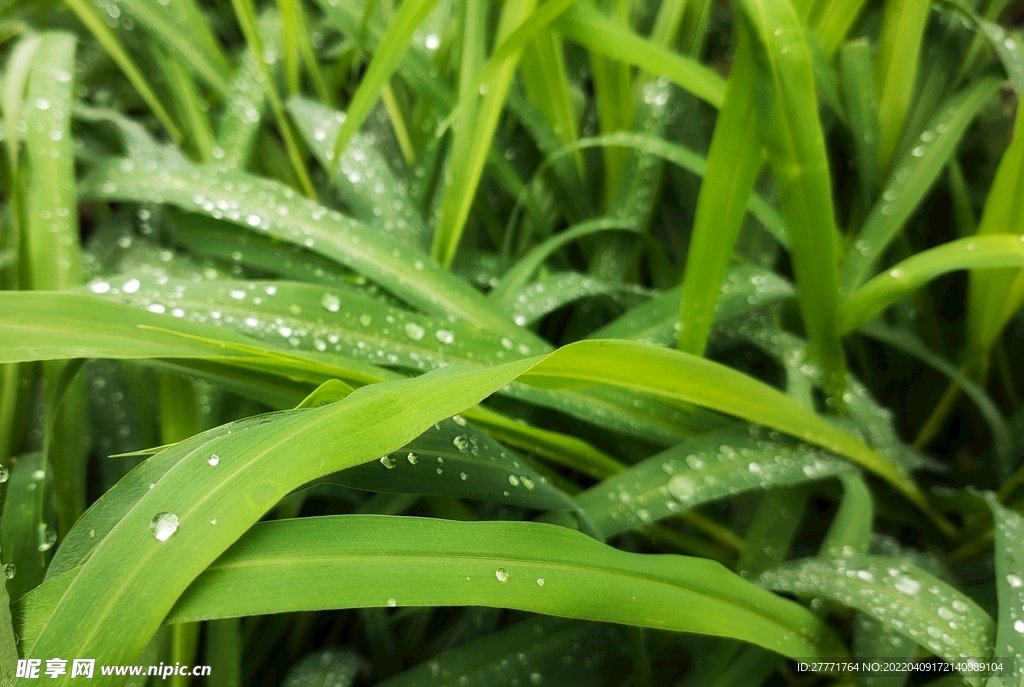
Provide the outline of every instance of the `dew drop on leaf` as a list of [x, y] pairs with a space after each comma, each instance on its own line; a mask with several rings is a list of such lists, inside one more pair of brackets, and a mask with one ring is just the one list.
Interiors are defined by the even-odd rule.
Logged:
[[219, 456], [216, 454], [211, 454], [207, 460], [207, 461], [210, 466], [215, 466], [219, 464], [220, 460]]
[[384, 455], [386, 456], [381, 456], [379, 460], [382, 465], [389, 470], [394, 468], [396, 466], [396, 462], [394, 458], [390, 455]]
[[325, 293], [321, 299], [321, 304], [323, 308], [330, 312], [338, 312], [340, 308], [340, 299], [337, 295], [329, 293]]
[[498, 568], [495, 572], [496, 579], [500, 582], [505, 582], [508, 580], [509, 576], [508, 572], [503, 568]]
[[12, 579], [16, 574], [16, 568], [14, 564], [5, 564], [3, 567], [3, 572], [5, 579]]
[[155, 538], [159, 541], [166, 541], [177, 531], [179, 524], [179, 519], [175, 514], [168, 512], [161, 512], [154, 516], [150, 524], [150, 528]]

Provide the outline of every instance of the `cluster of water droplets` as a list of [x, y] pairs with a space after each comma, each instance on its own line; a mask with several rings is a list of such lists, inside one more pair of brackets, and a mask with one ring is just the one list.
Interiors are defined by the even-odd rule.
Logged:
[[849, 469], [848, 465], [820, 449], [786, 439], [778, 433], [755, 426], [720, 431], [682, 443], [647, 459], [625, 474], [610, 478], [577, 500], [593, 521], [600, 523], [606, 534], [661, 519], [701, 504], [755, 489], [765, 489], [836, 476]]
[[567, 272], [553, 275], [528, 284], [509, 299], [509, 309], [515, 323], [521, 326], [533, 323], [548, 314], [572, 302], [586, 297], [617, 294], [627, 288], [622, 285], [613, 285], [577, 272]]
[[949, 659], [984, 658], [986, 637], [991, 630], [991, 619], [975, 603], [955, 589], [904, 560], [879, 556], [852, 555], [830, 559], [807, 559], [764, 573], [760, 581], [761, 585], [777, 591], [815, 595], [833, 600], [873, 616], [886, 627], [906, 636], [940, 656]]

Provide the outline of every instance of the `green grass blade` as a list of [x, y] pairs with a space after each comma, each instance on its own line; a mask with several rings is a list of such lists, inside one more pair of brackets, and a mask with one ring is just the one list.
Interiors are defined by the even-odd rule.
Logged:
[[[3, 89], [3, 104], [5, 143], [11, 178], [17, 178], [17, 163], [21, 137], [16, 127], [23, 104], [25, 87], [30, 73], [33, 61], [42, 41], [41, 36], [30, 34], [22, 38], [14, 47], [8, 59], [4, 76]], [[16, 193], [16, 188], [11, 191]]]
[[985, 499], [990, 507], [995, 525], [995, 584], [999, 605], [995, 642], [996, 654], [1012, 658], [1014, 662], [1012, 673], [1003, 675], [1019, 682], [1024, 675], [1024, 665], [1019, 663], [1024, 655], [1024, 635], [1019, 629], [1023, 624], [1024, 594], [1020, 575], [1024, 567], [1024, 562], [1021, 558], [1024, 551], [1024, 524], [1020, 515], [1000, 504], [994, 494], [984, 493]]
[[187, 65], [209, 86], [222, 95], [226, 95], [228, 90], [227, 75], [230, 67], [208, 22], [194, 0], [177, 0], [153, 3], [145, 0], [115, 0], [115, 5], [120, 5], [128, 16], [133, 18], [158, 42], [166, 46], [182, 64]]
[[[537, 523], [464, 522], [385, 516], [339, 516], [259, 524], [194, 583], [168, 617], [169, 622], [300, 609], [351, 607], [384, 607], [392, 603], [403, 606], [458, 605], [492, 605], [560, 615], [732, 637], [750, 641], [786, 655], [843, 656], [845, 651], [823, 624], [799, 605], [762, 591], [712, 561], [676, 556], [653, 557], [616, 551], [569, 529]], [[63, 592], [66, 600], [89, 573], [87, 564]], [[25, 630], [34, 630], [45, 608], [28, 606], [36, 617], [27, 619]], [[346, 578], [323, 574], [325, 562], [345, 568]], [[386, 590], [380, 589], [382, 561], [389, 561]], [[51, 619], [34, 645], [33, 654], [43, 645]], [[58, 577], [50, 585], [67, 583]]]
[[845, 369], [845, 356], [835, 327], [839, 302], [836, 245], [838, 240], [832, 196], [830, 170], [818, 113], [811, 59], [796, 12], [785, 0], [751, 0], [740, 7], [754, 56], [755, 78], [754, 92], [764, 142], [779, 190], [782, 210], [791, 239], [790, 256], [798, 287], [797, 298], [810, 341], [810, 357], [823, 367], [829, 395], [841, 394]]
[[303, 159], [296, 143], [272, 74], [264, 59], [264, 46], [259, 27], [259, 23], [252, 0], [232, 0], [232, 5], [253, 60], [261, 71], [266, 95], [269, 101], [287, 150], [288, 157], [303, 193], [315, 201], [318, 197], [310, 179]]
[[549, 237], [533, 248], [506, 271], [498, 285], [489, 293], [490, 298], [499, 301], [508, 300], [513, 293], [527, 284], [536, 271], [540, 268], [548, 257], [563, 247], [582, 238], [607, 231], [636, 231], [635, 221], [631, 219], [595, 218], [577, 224]]
[[838, 557], [853, 551], [862, 554], [868, 554], [874, 522], [874, 509], [870, 490], [860, 474], [849, 470], [839, 476], [843, 486], [843, 498], [828, 530], [820, 548], [821, 555], [828, 557]]
[[339, 130], [333, 144], [333, 159], [338, 159], [353, 135], [363, 124], [377, 100], [382, 86], [389, 81], [409, 47], [415, 31], [425, 19], [435, 4], [437, 0], [405, 0], [396, 12], [369, 65], [356, 92], [353, 96], [346, 111], [346, 117]]
[[931, 4], [926, 0], [889, 0], [885, 4], [878, 46], [878, 56], [875, 63], [875, 80], [879, 102], [879, 159], [883, 173], [889, 169], [902, 133], [914, 92], [919, 61], [921, 56], [924, 31]]
[[736, 569], [747, 578], [755, 578], [766, 570], [774, 568], [787, 558], [810, 494], [809, 487], [805, 485], [792, 489], [769, 489], [763, 496], [757, 506], [752, 523], [745, 536]]
[[583, 46], [594, 53], [638, 67], [654, 75], [663, 76], [713, 106], [720, 107], [724, 99], [725, 85], [719, 76], [694, 60], [684, 57], [632, 33], [629, 29], [602, 15], [595, 9], [584, 3], [577, 3], [558, 18], [554, 25], [555, 29], [565, 37]]
[[504, 306], [517, 324], [526, 325], [533, 323], [575, 301], [585, 298], [600, 296], [609, 296], [617, 302], [629, 303], [644, 295], [644, 290], [633, 285], [619, 282], [610, 282], [577, 272], [555, 272], [537, 280], [509, 295]]
[[874, 317], [890, 305], [938, 276], [954, 271], [966, 269], [987, 269], [1024, 266], [1024, 242], [1019, 235], [995, 234], [955, 240], [916, 254], [897, 264], [885, 273], [878, 275], [859, 288], [843, 303], [840, 321], [840, 332], [848, 333]]
[[191, 152], [194, 158], [203, 162], [211, 162], [212, 152], [216, 142], [211, 124], [200, 102], [201, 98], [191, 75], [186, 68], [177, 61], [175, 57], [165, 53], [159, 46], [153, 46], [149, 51], [162, 73], [164, 82], [171, 93], [178, 116], [184, 130], [184, 143]]
[[771, 440], [760, 427], [732, 426], [684, 442], [659, 453], [576, 496], [576, 502], [605, 538], [675, 515], [707, 503], [749, 491], [796, 485], [840, 475], [850, 471], [849, 465], [816, 448], [794, 442]]
[[[83, 182], [82, 195], [98, 199], [168, 203], [189, 211], [222, 216], [230, 222], [305, 248], [350, 267], [428, 313], [459, 316], [469, 322], [528, 344], [538, 344], [469, 286], [438, 266], [426, 256], [336, 212], [297, 197], [291, 190], [275, 182], [239, 172], [205, 168], [152, 171], [141, 169], [142, 165], [129, 160], [102, 166]], [[410, 271], [407, 266], [422, 263], [423, 269]], [[279, 207], [287, 208], [287, 214], [280, 214]], [[218, 208], [224, 204], [228, 212]]]
[[41, 452], [21, 454], [13, 464], [7, 485], [3, 513], [3, 539], [2, 546], [6, 563], [14, 565], [15, 576], [5, 582], [12, 599], [16, 600], [42, 582], [51, 556], [53, 540], [49, 536], [55, 532], [52, 509], [47, 509], [47, 501], [53, 497], [53, 475]]
[[6, 572], [8, 563], [4, 563], [0, 557], [0, 569], [5, 572], [4, 580], [0, 584], [0, 658], [4, 666], [0, 671], [0, 683], [5, 687], [9, 687], [14, 684], [15, 676], [15, 669], [18, 659], [18, 653], [10, 606], [10, 599], [7, 589], [7, 579]]
[[[446, 170], [445, 183], [434, 233], [431, 256], [445, 267], [450, 265], [458, 248], [473, 200], [476, 194], [498, 122], [522, 51], [516, 51], [501, 61], [491, 77], [480, 85], [479, 93], [465, 86], [475, 84], [478, 70], [465, 60], [460, 77], [460, 93], [456, 111], [457, 125]], [[496, 36], [496, 41], [503, 41], [528, 18], [534, 7], [534, 0], [511, 0], [503, 5]]]
[[879, 199], [870, 212], [854, 243], [844, 256], [841, 274], [842, 286], [851, 290], [861, 285], [869, 277], [872, 267], [895, 238], [936, 180], [947, 161], [951, 159], [958, 143], [981, 108], [999, 89], [998, 79], [982, 79], [951, 98], [918, 136], [919, 142], [899, 163], [887, 182]]
[[357, 132], [351, 136], [339, 159], [332, 164], [333, 156], [331, 145], [346, 115], [304, 98], [292, 98], [287, 102], [287, 107], [307, 145], [333, 180], [335, 187], [356, 218], [411, 246], [425, 250], [429, 243], [429, 231], [420, 216], [415, 203], [407, 193], [382, 153], [371, 143], [369, 138]]
[[68, 5], [118, 66], [170, 135], [178, 141], [182, 138], [180, 131], [152, 89], [144, 75], [111, 29], [88, 0], [67, 0]]
[[799, 594], [810, 594], [842, 603], [881, 621], [935, 654], [952, 662], [973, 658], [977, 660], [992, 657], [994, 623], [987, 613], [971, 599], [950, 585], [901, 558], [856, 555], [832, 559], [811, 558], [787, 564], [762, 575], [760, 583], [769, 589]]
[[[1020, 270], [1001, 270], [972, 273], [967, 305], [968, 349], [969, 363], [980, 380], [985, 380], [989, 353], [1006, 324], [1023, 303], [1020, 299], [1008, 299], [1015, 279], [1021, 274]], [[988, 194], [977, 232], [980, 237], [1001, 233], [1024, 235], [1024, 108], [1018, 108], [1013, 139], [1003, 155]]]
[[704, 352], [713, 317], [714, 302], [721, 287], [749, 198], [764, 159], [753, 94], [753, 65], [748, 42], [740, 43], [727, 86], [725, 97], [712, 137], [705, 171], [698, 198], [693, 228], [682, 278], [683, 294], [679, 316], [680, 328], [677, 345], [681, 351], [700, 355]]
[[846, 104], [846, 114], [856, 154], [858, 179], [865, 205], [870, 206], [876, 195], [879, 176], [878, 147], [879, 129], [878, 116], [878, 102], [875, 95], [872, 68], [871, 46], [865, 39], [845, 43], [840, 49], [838, 58], [843, 97]]
[[[562, 44], [555, 34], [548, 30], [541, 30], [524, 49], [520, 73], [525, 91], [531, 102], [542, 111], [561, 144], [570, 144], [579, 138], [576, 110], [573, 101]], [[558, 2], [548, 2], [533, 14], [517, 31], [525, 27], [550, 6], [560, 5], [565, 9], [572, 3], [562, 0]], [[578, 173], [582, 175], [584, 171], [582, 156], [577, 154], [574, 159]], [[496, 51], [496, 55], [504, 49], [509, 39]]]

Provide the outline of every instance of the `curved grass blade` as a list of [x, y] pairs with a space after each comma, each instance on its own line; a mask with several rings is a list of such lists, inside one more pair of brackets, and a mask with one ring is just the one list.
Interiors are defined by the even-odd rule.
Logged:
[[[618, 551], [571, 530], [547, 524], [520, 522], [460, 522], [418, 518], [368, 515], [307, 518], [258, 524], [196, 580], [166, 617], [172, 623], [305, 609], [402, 606], [485, 605], [688, 632], [735, 637], [790, 656], [844, 656], [844, 650], [824, 624], [800, 606], [759, 589], [712, 561], [678, 556], [648, 556]], [[46, 622], [28, 654], [38, 655], [61, 604], [46, 623], [51, 601], [62, 587], [65, 601], [89, 572], [89, 565], [56, 578], [25, 602], [22, 634], [31, 639]], [[343, 577], [331, 572], [335, 567], [345, 570]]]
[[[736, 266], [728, 269], [721, 283], [720, 290], [712, 309], [714, 325], [746, 313], [755, 308], [792, 297], [795, 293], [792, 285], [774, 272], [751, 266]], [[664, 346], [674, 346], [680, 330], [679, 319], [680, 289], [676, 288], [665, 292], [646, 303], [632, 308], [617, 319], [593, 333], [591, 338], [626, 338]]]
[[[550, 151], [542, 164], [534, 174], [535, 178], [550, 165], [557, 168], [557, 164], [563, 157], [585, 149], [600, 147], [626, 147], [641, 151], [646, 154], [659, 157], [680, 167], [698, 176], [704, 176], [706, 172], [706, 162], [704, 158], [686, 147], [649, 134], [632, 132], [618, 132], [592, 137], [587, 137], [566, 146]], [[781, 217], [768, 201], [756, 193], [750, 192], [745, 210], [763, 225], [781, 245], [788, 247], [788, 237]]]
[[336, 473], [325, 480], [358, 489], [391, 493], [427, 494], [505, 503], [540, 510], [576, 510], [575, 504], [563, 493], [521, 459], [508, 451], [488, 436], [460, 418], [442, 421], [399, 450], [371, 462]]
[[527, 284], [532, 276], [543, 264], [546, 259], [558, 250], [572, 242], [588, 236], [608, 231], [637, 231], [635, 221], [627, 218], [594, 218], [579, 223], [549, 237], [533, 248], [525, 255], [517, 260], [505, 273], [498, 284], [489, 295], [493, 300], [508, 301], [513, 294]]
[[[351, 138], [364, 122], [375, 104], [382, 87], [392, 76], [412, 41], [415, 30], [424, 21], [437, 0], [405, 0], [392, 18], [386, 33], [382, 38], [356, 92], [353, 96], [332, 147], [333, 152], [332, 159], [340, 159], [342, 152], [348, 144]], [[332, 170], [332, 177], [337, 171]]]
[[724, 97], [725, 85], [719, 76], [696, 61], [679, 55], [661, 46], [646, 40], [586, 4], [576, 3], [556, 19], [553, 27], [565, 37], [585, 47], [594, 53], [637, 66], [654, 75], [664, 76], [682, 88], [715, 107], [721, 107]]
[[[603, 340], [578, 342], [552, 352], [517, 381], [542, 388], [574, 387], [599, 384], [656, 396], [674, 404], [691, 404], [733, 415], [751, 422], [769, 426], [838, 454], [883, 477], [915, 503], [924, 507], [924, 499], [916, 486], [902, 470], [847, 433], [786, 397], [783, 393], [738, 371], [708, 360], [636, 342]], [[177, 341], [170, 331], [147, 331], [141, 338], [133, 322], [152, 322], [157, 329], [164, 322], [156, 315], [147, 319], [139, 312], [127, 320], [115, 317], [119, 306], [109, 303], [111, 322], [120, 322], [120, 331], [92, 332], [81, 341], [68, 343], [59, 323], [86, 316], [80, 310], [89, 297], [48, 294], [11, 294], [0, 309], [0, 331], [20, 331], [17, 345], [0, 347], [0, 362], [17, 362], [50, 357], [228, 357], [259, 348], [243, 345], [244, 337], [217, 335], [225, 339], [239, 341], [233, 348], [212, 346], [204, 341]], [[309, 370], [331, 374], [338, 368], [328, 364], [316, 364], [302, 356], [266, 351], [267, 357], [277, 356], [279, 364], [310, 365]], [[204, 333], [212, 329], [193, 323], [177, 323], [175, 327]], [[481, 374], [523, 365], [519, 361], [476, 371]], [[643, 413], [654, 409], [637, 397], [632, 405]], [[32, 303], [49, 305], [45, 315], [31, 311]], [[623, 356], [633, 361], [628, 370], [620, 365]], [[340, 379], [349, 379], [352, 373], [343, 367]], [[680, 411], [674, 421], [681, 422], [686, 415]], [[58, 316], [55, 306], [59, 303], [65, 308]]]
[[888, 271], [873, 278], [852, 294], [843, 305], [840, 318], [840, 331], [845, 334], [860, 326], [877, 315], [890, 305], [935, 278], [948, 272], [966, 269], [987, 269], [1009, 267], [1024, 267], [1024, 238], [1015, 235], [995, 234], [960, 239], [920, 252], [897, 264]]
[[621, 630], [612, 626], [538, 616], [440, 654], [381, 683], [378, 687], [440, 687], [464, 676], [476, 687], [498, 687], [519, 680], [519, 684], [555, 684], [566, 687], [601, 687], [623, 657]]
[[1003, 676], [1019, 682], [1024, 674], [1024, 620], [1024, 585], [1021, 574], [1024, 569], [1024, 524], [1020, 515], [1002, 506], [994, 494], [985, 492], [984, 496], [991, 510], [995, 528], [994, 552], [995, 556], [995, 584], [999, 603], [998, 620], [995, 639], [995, 654], [1013, 659], [1013, 672]]
[[654, 522], [706, 503], [748, 491], [795, 485], [810, 481], [840, 476], [851, 470], [848, 464], [832, 457], [820, 449], [782, 439], [756, 426], [733, 426], [691, 439], [655, 455], [604, 481], [576, 497], [576, 503], [594, 524], [602, 536], [607, 537]]
[[522, 288], [517, 292], [510, 295], [505, 306], [517, 324], [524, 325], [530, 324], [576, 300], [602, 295], [610, 296], [618, 301], [635, 299], [646, 295], [644, 290], [631, 284], [609, 282], [576, 272], [553, 273]]
[[427, 257], [337, 212], [300, 198], [290, 189], [272, 181], [235, 171], [220, 170], [211, 167], [150, 170], [132, 160], [104, 164], [83, 182], [82, 195], [95, 199], [168, 203], [186, 210], [213, 216], [313, 251], [358, 271], [413, 305], [436, 315], [455, 315], [469, 322], [537, 348], [537, 340], [525, 333], [501, 312], [491, 307], [479, 293], [438, 266]]
[[810, 341], [809, 355], [822, 366], [825, 376], [825, 389], [831, 397], [842, 394], [845, 359], [836, 326], [839, 302], [836, 246], [838, 238], [832, 197], [830, 169], [818, 112], [811, 58], [797, 14], [787, 0], [748, 0], [740, 4], [740, 13], [752, 45], [756, 80], [753, 87], [764, 143], [779, 191], [782, 211], [791, 241], [790, 254], [797, 283], [797, 298]]
[[346, 116], [311, 100], [293, 96], [287, 103], [287, 107], [307, 145], [330, 175], [341, 196], [356, 218], [374, 226], [395, 239], [424, 251], [429, 243], [429, 231], [419, 215], [415, 204], [405, 191], [406, 186], [399, 182], [383, 155], [362, 135], [356, 132], [351, 135], [340, 157], [336, 163], [330, 145]]
[[915, 210], [940, 174], [970, 124], [981, 108], [999, 89], [999, 79], [986, 78], [967, 88], [951, 98], [928, 123], [915, 145], [900, 161], [887, 182], [879, 199], [873, 207], [850, 250], [844, 255], [841, 273], [841, 283], [848, 293], [866, 281], [872, 268]]
[[785, 592], [818, 596], [849, 606], [882, 622], [886, 629], [895, 630], [937, 655], [954, 663], [959, 659], [983, 659], [992, 656], [995, 626], [988, 614], [971, 599], [943, 581], [903, 559], [880, 556], [854, 555], [832, 559], [810, 558], [783, 565], [762, 575], [759, 582], [766, 588]]
[[30, 453], [23, 454], [12, 464], [3, 507], [3, 535], [2, 548], [5, 562], [14, 566], [15, 576], [6, 581], [6, 587], [14, 601], [43, 581], [54, 541], [49, 535], [55, 531], [51, 502], [53, 495], [53, 475], [40, 451]]
[[871, 45], [864, 39], [846, 42], [840, 49], [838, 59], [843, 98], [846, 104], [846, 115], [856, 156], [858, 179], [865, 205], [869, 206], [875, 198], [879, 176], [878, 147], [878, 105], [872, 73]]

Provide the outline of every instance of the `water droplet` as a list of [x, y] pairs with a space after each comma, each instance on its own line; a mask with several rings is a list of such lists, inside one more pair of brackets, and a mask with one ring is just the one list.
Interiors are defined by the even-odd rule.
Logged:
[[529, 679], [531, 684], [536, 687], [542, 685], [543, 681], [543, 677], [541, 673], [537, 672], [530, 673]]
[[219, 464], [220, 460], [219, 456], [216, 454], [211, 454], [207, 460], [207, 461], [210, 466], [215, 466]]
[[416, 323], [412, 322], [406, 322], [404, 326], [405, 333], [413, 340], [418, 341], [424, 337], [425, 331], [423, 327]]
[[40, 552], [45, 552], [52, 548], [56, 541], [56, 532], [44, 523], [40, 523], [38, 526], [38, 543], [37, 550]]
[[922, 157], [927, 151], [926, 147], [922, 146], [918, 146], [913, 148], [911, 152], [912, 156], [917, 157]]
[[416, 453], [409, 452], [406, 457], [408, 462], [412, 465], [416, 465], [418, 461], [418, 457]]
[[464, 481], [468, 480], [468, 474], [465, 472], [460, 472], [460, 478], [463, 482]]
[[368, 314], [364, 314], [360, 315], [358, 319], [360, 325], [366, 327], [371, 325], [372, 321], [372, 317]]
[[430, 34], [426, 36], [424, 43], [427, 49], [433, 51], [438, 49], [440, 45], [440, 37], [436, 34]]
[[1013, 626], [1015, 631], [1019, 633], [1024, 634], [1024, 619], [1015, 621]]
[[394, 598], [388, 598], [386, 601], [386, 605], [391, 608], [393, 608], [397, 606], [397, 600]]
[[451, 331], [444, 329], [438, 329], [435, 333], [437, 340], [444, 344], [451, 344], [454, 340], [454, 335]]
[[545, 582], [545, 578], [541, 577], [540, 577], [536, 579], [536, 582], [538, 586], [544, 586]]
[[495, 572], [496, 579], [500, 582], [505, 582], [508, 580], [509, 576], [508, 572], [503, 568], [498, 568]]
[[10, 476], [10, 472], [8, 468], [4, 465], [0, 465], [0, 484], [7, 482]]
[[1019, 576], [1015, 574], [1008, 574], [1006, 577], [1007, 581], [1011, 588], [1019, 588], [1024, 584], [1024, 580]]
[[154, 516], [150, 524], [150, 528], [155, 538], [159, 541], [167, 541], [177, 530], [179, 526], [179, 519], [175, 514], [168, 512], [161, 512]]
[[336, 294], [326, 293], [321, 297], [321, 303], [322, 307], [330, 312], [338, 312], [340, 308], [340, 299]]
[[390, 455], [386, 455], [381, 457], [380, 457], [379, 461], [383, 466], [389, 470], [395, 468], [396, 462], [394, 458]]
[[902, 276], [902, 270], [898, 268], [895, 268], [890, 270], [888, 274], [892, 278], [898, 278]]
[[452, 442], [454, 446], [461, 451], [464, 451], [468, 449], [470, 443], [465, 435], [459, 435], [452, 439]]
[[16, 574], [16, 568], [14, 564], [5, 564], [3, 567], [3, 574], [6, 579], [12, 579]]
[[141, 285], [138, 279], [132, 278], [126, 282], [122, 287], [122, 291], [129, 294], [134, 293], [138, 291]]
[[908, 577], [901, 577], [894, 585], [895, 589], [901, 593], [908, 595], [915, 595], [920, 589], [922, 584]]

